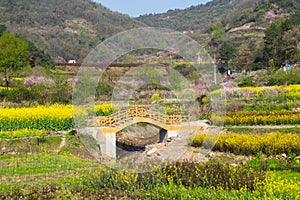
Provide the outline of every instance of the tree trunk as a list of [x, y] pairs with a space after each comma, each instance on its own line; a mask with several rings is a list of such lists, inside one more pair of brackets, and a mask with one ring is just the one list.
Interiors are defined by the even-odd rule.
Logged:
[[6, 91], [8, 91], [9, 83], [9, 79], [8, 70], [9, 69], [5, 68], [5, 75], [4, 73], [5, 77], [6, 89]]
[[6, 91], [8, 91], [9, 81], [9, 76], [7, 75], [5, 75], [5, 79], [6, 87]]

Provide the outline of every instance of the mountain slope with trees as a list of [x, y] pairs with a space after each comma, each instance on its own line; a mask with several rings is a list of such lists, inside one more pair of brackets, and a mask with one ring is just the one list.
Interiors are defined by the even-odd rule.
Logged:
[[100, 43], [101, 41], [115, 33], [143, 25], [126, 15], [113, 12], [99, 4], [95, 3], [90, 0], [50, 0], [20, 0], [16, 1], [4, 0], [0, 0], [0, 24], [4, 24], [10, 32], [34, 42], [39, 48], [43, 49], [52, 56], [52, 58], [58, 61], [73, 59], [80, 60], [84, 59], [93, 47]]
[[187, 9], [181, 10], [171, 10], [165, 13], [155, 15], [151, 14], [138, 17], [137, 19], [148, 25], [168, 28], [183, 32], [195, 39], [212, 54], [216, 55], [218, 65], [220, 70], [234, 69], [240, 71], [247, 71], [265, 68], [273, 66], [277, 67], [281, 67], [283, 63], [295, 64], [300, 62], [299, 55], [300, 54], [299, 43], [300, 2], [296, 0], [214, 0], [204, 5], [193, 6]]

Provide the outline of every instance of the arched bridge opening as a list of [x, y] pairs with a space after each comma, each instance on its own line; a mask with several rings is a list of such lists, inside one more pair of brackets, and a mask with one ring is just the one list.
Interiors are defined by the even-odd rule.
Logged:
[[142, 123], [148, 123], [160, 128], [159, 137], [159, 142], [164, 142], [168, 138], [177, 136], [179, 130], [183, 130], [198, 129], [202, 128], [198, 125], [190, 125], [190, 117], [187, 115], [168, 115], [152, 110], [151, 110], [149, 106], [129, 106], [121, 109], [117, 112], [109, 116], [104, 116], [94, 117], [92, 121], [94, 127], [98, 127], [97, 139], [99, 143], [103, 157], [107, 156], [111, 158], [116, 158], [117, 155], [116, 150], [117, 139], [116, 138], [116, 134], [122, 130], [126, 128], [135, 124]]

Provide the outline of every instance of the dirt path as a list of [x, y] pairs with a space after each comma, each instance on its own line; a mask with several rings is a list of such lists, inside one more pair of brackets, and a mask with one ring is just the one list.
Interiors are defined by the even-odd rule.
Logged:
[[62, 138], [62, 140], [59, 146], [56, 150], [57, 153], [61, 151], [61, 150], [66, 144], [66, 135], [63, 135]]

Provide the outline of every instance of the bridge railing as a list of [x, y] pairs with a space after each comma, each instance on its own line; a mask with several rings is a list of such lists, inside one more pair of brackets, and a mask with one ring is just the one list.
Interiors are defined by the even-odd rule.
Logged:
[[123, 108], [117, 112], [109, 116], [102, 116], [96, 117], [95, 125], [97, 126], [106, 127], [118, 127], [122, 125], [132, 121], [135, 118], [147, 118], [157, 122], [164, 125], [179, 125], [184, 122], [189, 122], [190, 119], [188, 115], [168, 115], [155, 111], [151, 110], [149, 106], [131, 106], [129, 107]]

